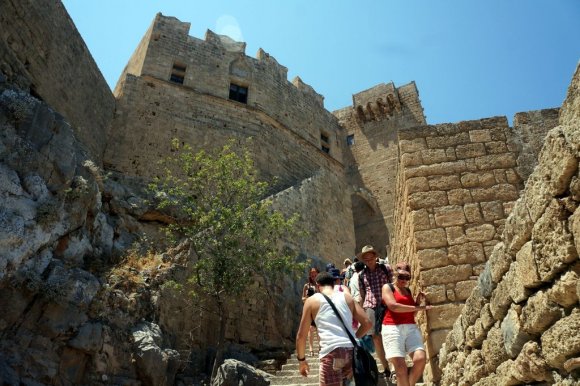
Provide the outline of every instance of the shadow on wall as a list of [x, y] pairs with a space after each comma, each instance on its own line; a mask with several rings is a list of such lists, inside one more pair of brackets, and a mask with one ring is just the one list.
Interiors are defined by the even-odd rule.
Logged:
[[365, 195], [361, 192], [357, 192], [351, 195], [352, 210], [354, 225], [356, 245], [356, 252], [360, 251], [364, 245], [373, 245], [379, 252], [380, 256], [386, 256], [387, 250], [387, 246], [389, 243], [389, 233], [384, 218], [383, 214], [374, 200], [370, 195]]

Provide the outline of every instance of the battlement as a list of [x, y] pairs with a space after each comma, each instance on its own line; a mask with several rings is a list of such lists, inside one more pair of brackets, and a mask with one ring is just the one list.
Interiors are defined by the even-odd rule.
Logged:
[[399, 88], [395, 87], [394, 82], [387, 83], [389, 84], [382, 83], [353, 95], [353, 108], [355, 109], [357, 119], [361, 122], [377, 121], [389, 118], [402, 113], [403, 108], [407, 108], [416, 119], [423, 124], [426, 123], [424, 118], [423, 111], [420, 103], [418, 91], [414, 82], [412, 82]]

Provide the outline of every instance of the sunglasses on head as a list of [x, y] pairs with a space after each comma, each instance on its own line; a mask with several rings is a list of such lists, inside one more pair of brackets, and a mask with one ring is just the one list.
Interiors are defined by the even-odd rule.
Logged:
[[398, 280], [400, 280], [407, 281], [411, 279], [411, 276], [409, 275], [399, 275], [397, 276]]

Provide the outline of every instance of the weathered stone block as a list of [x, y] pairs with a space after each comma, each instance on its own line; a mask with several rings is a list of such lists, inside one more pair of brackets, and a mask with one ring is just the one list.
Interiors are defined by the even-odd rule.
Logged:
[[427, 149], [421, 151], [421, 156], [423, 160], [426, 165], [435, 164], [448, 161], [447, 160], [447, 156], [445, 152], [445, 149]]
[[490, 309], [491, 313], [495, 320], [502, 320], [505, 316], [510, 305], [512, 301], [510, 295], [510, 291], [511, 282], [505, 279], [499, 282], [491, 297], [490, 302]]
[[519, 353], [524, 344], [532, 337], [523, 330], [520, 320], [519, 314], [521, 311], [521, 307], [513, 304], [512, 306], [503, 320], [501, 324], [501, 329], [503, 337], [505, 350], [510, 357], [515, 358]]
[[496, 183], [499, 184], [508, 183], [508, 182], [505, 171], [501, 169], [497, 169], [493, 171], [493, 175], [494, 173]]
[[409, 168], [405, 172], [405, 178], [408, 178], [420, 176], [443, 175], [457, 175], [467, 170], [467, 166], [464, 160], [457, 160], [459, 161], [445, 162], [439, 164], [427, 165], [423, 165], [415, 167]]
[[491, 141], [493, 142], [489, 142], [485, 143], [486, 152], [489, 154], [497, 154], [509, 152], [505, 143], [506, 142], [495, 141]]
[[516, 260], [511, 266], [506, 276], [509, 275], [509, 279], [511, 283], [510, 290], [510, 296], [512, 300], [516, 303], [520, 303], [527, 299], [531, 293], [530, 289], [526, 288], [519, 275], [522, 269], [519, 266], [519, 264]]
[[534, 335], [538, 335], [550, 327], [554, 323], [565, 315], [564, 310], [555, 303], [549, 300], [546, 291], [540, 291], [529, 298], [527, 303], [523, 308], [521, 318], [523, 321], [523, 329], [528, 333]]
[[494, 238], [496, 231], [495, 227], [490, 224], [483, 224], [479, 225], [469, 225], [465, 227], [465, 233], [469, 241], [476, 242], [483, 242], [491, 240]]
[[575, 245], [577, 251], [580, 251], [580, 209], [576, 209], [572, 215], [573, 216], [570, 216], [568, 220], [568, 224], [570, 231], [573, 236], [574, 241]]
[[531, 238], [532, 230], [534, 223], [529, 214], [525, 201], [519, 200], [514, 207], [512, 213], [508, 216], [505, 230], [503, 235], [504, 241], [510, 253], [515, 253]]
[[517, 264], [515, 276], [522, 285], [527, 288], [534, 288], [542, 284], [538, 271], [536, 262], [533, 241], [528, 241], [520, 250], [516, 255], [516, 262]]
[[448, 303], [450, 304], [435, 305], [431, 310], [427, 311], [427, 315], [429, 323], [430, 329], [440, 329], [451, 328], [454, 322], [460, 314], [463, 306], [459, 304], [452, 304]]
[[428, 304], [435, 304], [442, 303], [447, 301], [445, 285], [433, 285], [425, 288], [425, 291], [427, 294], [426, 300]]
[[483, 172], [479, 173], [479, 187], [484, 187], [488, 188], [496, 185], [495, 171], [490, 171], [486, 172]]
[[462, 188], [461, 183], [457, 175], [447, 175], [445, 176], [432, 176], [428, 177], [428, 184], [431, 190], [437, 191], [440, 190], [448, 190]]
[[456, 146], [462, 144], [466, 144], [470, 142], [469, 138], [468, 133], [464, 132], [460, 132], [458, 133], [452, 134], [445, 136], [432, 136], [426, 138], [427, 146], [430, 148], [446, 148], [452, 146]]
[[435, 207], [444, 206], [448, 204], [447, 193], [444, 191], [432, 191], [430, 192], [420, 192], [414, 193], [409, 195], [409, 207], [414, 210], [424, 208], [431, 208]]
[[466, 220], [462, 206], [451, 205], [449, 206], [445, 206], [434, 209], [435, 221], [438, 226], [445, 227], [465, 224]]
[[466, 189], [453, 189], [448, 191], [447, 196], [448, 194], [448, 200], [450, 205], [461, 205], [468, 204], [473, 202], [470, 191]]
[[466, 218], [469, 223], [481, 223], [483, 220], [482, 213], [481, 215], [480, 207], [479, 203], [475, 203], [471, 204], [465, 204], [464, 207], [464, 211]]
[[406, 181], [407, 187], [407, 192], [410, 194], [418, 192], [425, 192], [430, 190], [428, 181], [426, 177], [413, 177], [415, 178], [410, 178]]
[[482, 129], [480, 130], [473, 130], [469, 131], [469, 135], [471, 143], [472, 142], [489, 142], [492, 140], [491, 135], [491, 133], [489, 129]]
[[511, 153], [504, 153], [502, 154], [495, 154], [483, 156], [475, 158], [475, 162], [479, 170], [483, 170], [504, 169], [515, 167], [517, 165], [515, 155]]
[[489, 260], [491, 276], [492, 281], [495, 283], [499, 283], [499, 282], [503, 276], [508, 270], [514, 259], [512, 255], [507, 252], [503, 243], [499, 242], [494, 248], [491, 256]]
[[459, 145], [456, 148], [456, 157], [459, 159], [473, 158], [482, 156], [486, 155], [485, 146], [483, 143], [469, 143], [471, 144]]
[[423, 150], [427, 148], [427, 146], [426, 142], [424, 138], [416, 138], [409, 140], [405, 139], [401, 139], [399, 142], [399, 148], [402, 154], [403, 153], [408, 153], [417, 152], [421, 150]]
[[473, 290], [468, 298], [465, 303], [465, 306], [462, 311], [462, 314], [465, 325], [473, 325], [480, 316], [481, 311], [483, 306], [489, 301], [481, 295], [480, 291], [476, 290]]
[[446, 228], [445, 228], [447, 239], [449, 245], [458, 245], [467, 242], [467, 238], [463, 230], [463, 227], [459, 226], [454, 226]]
[[530, 341], [524, 344], [517, 358], [514, 360], [513, 365], [509, 367], [510, 370], [509, 375], [520, 382], [528, 384], [534, 382], [548, 382], [550, 385], [553, 381], [550, 369], [537, 342]]
[[406, 153], [401, 155], [401, 164], [405, 167], [410, 167], [423, 165], [423, 161], [421, 157], [421, 153], [419, 152], [415, 152], [413, 153]]
[[541, 339], [541, 346], [546, 361], [550, 366], [561, 369], [563, 368], [563, 364], [567, 359], [579, 356], [580, 352], [580, 334], [577, 332], [580, 331], [580, 308], [575, 308], [570, 315], [558, 321], [549, 329], [542, 334]]
[[464, 343], [465, 335], [464, 336], [465, 329], [463, 323], [463, 319], [461, 315], [453, 322], [453, 327], [451, 331], [447, 336], [445, 341], [445, 345], [449, 353], [458, 349], [461, 349]]
[[438, 249], [424, 249], [417, 251], [417, 255], [419, 262], [420, 266], [422, 270], [427, 269], [441, 267], [449, 265], [449, 260], [447, 256], [447, 251], [443, 247]]
[[447, 246], [447, 239], [445, 231], [443, 228], [437, 228], [435, 229], [426, 230], [422, 231], [418, 231], [414, 233], [415, 241], [417, 249], [423, 249], [444, 247]]
[[534, 241], [535, 258], [541, 280], [546, 282], [552, 280], [557, 273], [565, 269], [566, 265], [576, 260], [578, 256], [573, 237], [568, 228], [566, 220], [568, 216], [566, 209], [562, 207], [557, 200], [552, 200], [544, 214], [535, 224], [532, 231], [532, 237]]
[[432, 330], [429, 334], [429, 338], [431, 345], [432, 349], [431, 354], [438, 354], [445, 341], [448, 334], [451, 330], [449, 329], [443, 329], [439, 330]]
[[464, 364], [464, 375], [462, 381], [466, 384], [472, 385], [480, 379], [485, 377], [488, 373], [484, 359], [480, 350], [473, 350], [467, 357]]
[[411, 212], [412, 223], [415, 230], [415, 231], [420, 230], [424, 230], [429, 229], [431, 228], [429, 214], [426, 209], [420, 209]]
[[480, 205], [482, 210], [484, 221], [492, 221], [504, 218], [503, 202], [498, 201], [492, 201], [488, 202], [481, 202]]
[[492, 294], [493, 289], [495, 288], [495, 284], [492, 279], [491, 273], [490, 262], [488, 261], [485, 265], [483, 270], [478, 277], [478, 289], [483, 297], [490, 298]]
[[537, 172], [545, 182], [548, 187], [549, 194], [553, 197], [560, 195], [568, 189], [572, 178], [576, 173], [578, 166], [577, 154], [574, 146], [567, 142], [566, 138], [561, 128], [557, 127], [549, 132], [546, 138], [538, 160], [538, 165], [534, 173]]
[[468, 264], [462, 264], [464, 265], [442, 267], [440, 268], [436, 268], [424, 271], [421, 273], [421, 277], [425, 286], [439, 284], [454, 283], [458, 281], [468, 280], [472, 273], [472, 266]]
[[575, 271], [568, 271], [559, 279], [555, 283], [547, 292], [547, 299], [566, 308], [570, 307], [578, 303], [579, 300], [576, 288], [580, 281], [579, 276]]
[[506, 352], [503, 339], [503, 335], [499, 326], [499, 322], [497, 322], [489, 331], [482, 345], [482, 354], [485, 362], [485, 366], [488, 373], [495, 372], [497, 367], [503, 362], [509, 359], [509, 357]]
[[477, 285], [477, 281], [475, 280], [468, 280], [466, 281], [461, 281], [457, 283], [456, 282], [455, 290], [455, 294], [456, 300], [457, 300], [461, 301], [466, 299], [469, 297], [473, 290]]
[[464, 188], [472, 188], [479, 187], [479, 177], [477, 173], [465, 172], [467, 173], [462, 173], [461, 177], [460, 178], [461, 183]]
[[485, 256], [483, 251], [483, 247], [481, 243], [471, 242], [463, 244], [450, 246], [448, 249], [448, 256], [449, 260], [456, 264], [475, 264], [485, 262]]

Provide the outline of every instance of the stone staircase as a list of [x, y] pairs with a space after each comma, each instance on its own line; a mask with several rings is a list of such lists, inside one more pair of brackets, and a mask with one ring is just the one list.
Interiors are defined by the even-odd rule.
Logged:
[[[298, 371], [299, 367], [299, 363], [297, 359], [296, 354], [292, 354], [286, 364], [282, 365], [281, 370], [277, 372], [274, 376], [270, 378], [270, 385], [304, 386], [315, 386], [319, 385], [319, 361], [318, 356], [311, 357], [309, 356], [306, 357], [309, 365], [310, 371], [308, 377], [303, 377]], [[381, 377], [379, 380], [378, 386], [390, 386], [394, 384], [388, 383]], [[377, 359], [377, 364], [380, 372], [384, 371], [380, 362]], [[428, 386], [428, 384], [421, 383], [417, 383], [416, 386]]]
[[[275, 376], [271, 378], [270, 385], [306, 386], [315, 386], [319, 385], [319, 361], [318, 356], [311, 357], [307, 355], [307, 359], [310, 370], [308, 377], [304, 377], [298, 372], [299, 364], [295, 354], [291, 354], [293, 355], [288, 359], [287, 363], [282, 366], [281, 370], [277, 372]], [[389, 386], [384, 379], [380, 379], [378, 385], [381, 386]], [[378, 361], [379, 367], [379, 371], [382, 371], [382, 368]]]

